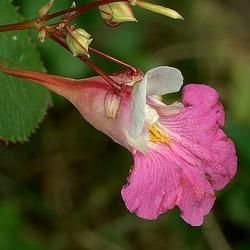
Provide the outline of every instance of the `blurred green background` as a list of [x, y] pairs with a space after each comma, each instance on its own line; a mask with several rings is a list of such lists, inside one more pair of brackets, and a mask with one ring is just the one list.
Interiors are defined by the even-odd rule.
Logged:
[[[76, 23], [87, 30], [94, 38], [93, 46], [144, 70], [161, 65], [170, 65], [178, 68], [183, 72], [186, 82], [204, 82], [216, 88], [219, 92], [226, 111], [226, 131], [235, 142], [239, 158], [238, 173], [234, 180], [222, 191], [218, 192], [215, 206], [211, 215], [206, 218], [206, 223], [201, 227], [195, 228], [186, 224], [181, 220], [177, 209], [163, 215], [156, 221], [144, 221], [128, 213], [120, 196], [120, 190], [126, 179], [132, 160], [127, 151], [93, 128], [83, 119], [73, 106], [63, 99], [54, 95], [54, 107], [48, 110], [48, 115], [27, 144], [0, 144], [0, 250], [76, 250], [80, 249], [99, 250], [192, 250], [223, 250], [230, 249], [245, 250], [250, 249], [250, 112], [250, 73], [250, 35], [249, 31], [250, 15], [249, 0], [185, 0], [179, 1], [169, 0], [156, 2], [178, 10], [185, 17], [185, 21], [177, 21], [142, 10], [134, 9], [139, 22], [135, 24], [125, 24], [116, 29], [107, 28], [100, 18], [98, 11], [93, 10], [77, 19]], [[29, 33], [39, 49], [46, 68], [50, 73], [77, 78], [94, 75], [87, 67], [50, 41], [39, 45], [34, 32]], [[25, 18], [33, 18], [37, 9], [47, 1], [15, 0], [14, 5], [20, 6], [19, 11]], [[95, 57], [91, 59], [108, 72], [112, 72], [120, 68]], [[71, 5], [71, 0], [56, 1], [53, 11], [66, 8]], [[77, 0], [77, 5], [85, 2]]]

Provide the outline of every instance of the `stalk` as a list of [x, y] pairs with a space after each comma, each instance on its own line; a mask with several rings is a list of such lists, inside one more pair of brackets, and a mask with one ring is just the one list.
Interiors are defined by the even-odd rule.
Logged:
[[17, 30], [34, 29], [38, 29], [38, 25], [36, 21], [37, 20], [29, 20], [31, 21], [20, 22], [22, 23], [9, 24], [0, 26], [0, 32], [4, 32], [8, 31]]
[[[104, 79], [112, 86], [117, 90], [119, 91], [123, 88], [120, 85], [111, 78], [103, 71], [97, 66], [87, 59], [86, 57], [82, 56], [76, 56], [91, 68], [95, 71]], [[53, 33], [49, 33], [50, 38], [60, 45], [61, 46], [67, 50], [70, 51], [67, 45], [63, 39], [54, 35]]]
[[101, 5], [107, 4], [115, 2], [119, 2], [123, 1], [126, 2], [130, 2], [127, 0], [101, 0], [92, 3], [81, 5], [73, 8], [67, 9], [51, 14], [46, 17], [45, 16], [45, 21], [47, 21], [59, 16], [73, 12], [75, 12], [71, 17], [70, 15], [70, 19], [72, 19], [81, 14], [93, 8], [99, 7]]
[[44, 23], [52, 19], [63, 15], [72, 13], [72, 14], [67, 20], [68, 22], [74, 18], [78, 16], [84, 12], [102, 5], [121, 1], [128, 2], [128, 0], [102, 0], [91, 3], [85, 4], [72, 8], [65, 9], [46, 16], [41, 19], [37, 18], [27, 21], [19, 23], [13, 24], [4, 25], [0, 26], [0, 32], [10, 31], [15, 30], [34, 29], [38, 29], [38, 31], [43, 24]]
[[130, 70], [131, 72], [136, 73], [137, 73], [137, 69], [130, 65], [126, 63], [121, 61], [118, 59], [112, 57], [102, 52], [91, 47], [89, 47], [89, 51], [91, 51], [96, 54], [108, 60], [124, 67]]

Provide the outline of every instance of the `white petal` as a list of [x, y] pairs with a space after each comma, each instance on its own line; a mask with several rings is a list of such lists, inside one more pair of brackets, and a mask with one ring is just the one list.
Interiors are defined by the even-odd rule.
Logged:
[[169, 105], [166, 104], [160, 101], [152, 96], [150, 97], [148, 97], [148, 102], [147, 100], [148, 105], [149, 105], [158, 112], [158, 115], [163, 116], [167, 116], [179, 113], [184, 106], [181, 102], [175, 102]]
[[170, 93], [178, 92], [183, 84], [183, 77], [181, 73], [178, 69], [171, 67], [165, 66], [162, 66], [155, 68], [148, 71], [145, 75], [144, 79], [142, 80], [146, 82], [147, 90], [147, 94], [148, 96], [153, 95], [162, 95]]
[[148, 150], [147, 135], [147, 134], [144, 135], [143, 133], [139, 135], [136, 139], [130, 137], [130, 136], [128, 132], [129, 131], [124, 130], [124, 134], [125, 134], [128, 145], [135, 149], [144, 154], [146, 154]]
[[159, 116], [156, 110], [151, 107], [149, 106], [151, 105], [146, 104], [145, 107], [145, 119], [146, 123], [150, 124], [154, 124], [155, 123], [159, 120]]
[[131, 102], [131, 126], [129, 130], [129, 136], [135, 140], [142, 132], [144, 125], [145, 120], [145, 116], [146, 96], [155, 95], [162, 95], [179, 91], [183, 83], [183, 78], [181, 73], [179, 70], [172, 67], [165, 66], [162, 66], [149, 70], [145, 75], [142, 81], [134, 84], [132, 93]]
[[143, 79], [143, 81], [136, 83], [133, 87], [132, 95], [131, 100], [131, 126], [129, 130], [129, 136], [134, 139], [136, 139], [141, 133], [143, 129], [145, 119], [145, 115], [146, 95], [146, 83]]

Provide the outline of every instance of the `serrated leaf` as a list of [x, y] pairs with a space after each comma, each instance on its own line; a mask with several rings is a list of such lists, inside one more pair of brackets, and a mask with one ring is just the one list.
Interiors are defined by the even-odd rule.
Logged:
[[[51, 96], [49, 92], [42, 87], [21, 79], [8, 76], [0, 72], [0, 138], [6, 141], [17, 142], [17, 141], [21, 142], [26, 141], [38, 126], [45, 115], [48, 107], [51, 103]], [[43, 71], [44, 69], [39, 53], [30, 39], [27, 31], [12, 31], [8, 32], [0, 33], [0, 61], [7, 66], [32, 70], [39, 71]], [[17, 13], [16, 9], [9, 0], [0, 0], [0, 24], [2, 25], [21, 21], [21, 16]]]

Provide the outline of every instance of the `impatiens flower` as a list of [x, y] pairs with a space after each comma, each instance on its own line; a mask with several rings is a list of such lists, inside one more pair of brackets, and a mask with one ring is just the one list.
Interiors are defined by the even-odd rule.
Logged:
[[183, 78], [179, 70], [164, 66], [153, 69], [147, 72], [144, 77], [139, 73], [133, 76], [127, 72], [110, 76], [122, 86], [121, 91], [115, 91], [106, 81], [99, 77], [77, 80], [33, 72], [13, 70], [0, 66], [0, 70], [11, 75], [17, 76], [37, 82], [55, 92], [63, 96], [73, 103], [87, 121], [95, 127], [129, 150], [134, 158], [134, 163], [126, 184], [121, 191], [122, 197], [129, 211], [142, 218], [151, 220], [155, 219], [161, 214], [175, 207], [179, 207], [183, 219], [188, 223], [194, 226], [202, 225], [204, 218], [211, 209], [215, 200], [215, 191], [222, 189], [235, 175], [237, 162], [234, 145], [222, 130], [224, 123], [224, 112], [217, 92], [209, 86], [200, 84], [187, 84], [183, 89], [182, 101], [167, 105], [160, 101], [157, 96], [179, 91], [183, 82]]
[[177, 70], [165, 67], [159, 67], [148, 72], [141, 83], [137, 83], [134, 87], [132, 98], [132, 126], [130, 134], [133, 145], [134, 166], [128, 179], [128, 183], [122, 188], [122, 196], [128, 209], [144, 219], [156, 219], [159, 215], [176, 206], [180, 208], [182, 218], [188, 223], [194, 226], [202, 225], [204, 216], [211, 210], [215, 200], [215, 191], [223, 188], [231, 179], [235, 175], [237, 162], [234, 145], [222, 130], [224, 123], [224, 112], [217, 92], [209, 86], [197, 84], [190, 84], [184, 87], [183, 92], [182, 103], [175, 103], [171, 105], [166, 105], [153, 97], [151, 95], [160, 95], [177, 91], [182, 84], [181, 75]]

